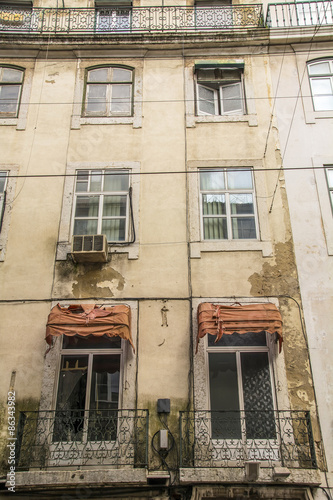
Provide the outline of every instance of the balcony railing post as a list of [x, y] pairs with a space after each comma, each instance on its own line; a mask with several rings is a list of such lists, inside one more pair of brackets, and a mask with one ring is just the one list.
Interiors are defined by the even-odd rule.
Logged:
[[19, 463], [20, 457], [21, 448], [22, 444], [24, 428], [26, 421], [27, 418], [25, 413], [24, 412], [20, 412], [20, 413], [17, 430], [15, 448], [15, 467], [17, 468]]
[[180, 439], [179, 448], [179, 462], [181, 468], [183, 464], [182, 461], [182, 453], [183, 449], [182, 436], [182, 427], [183, 411], [180, 411], [179, 414], [179, 441]]
[[305, 417], [307, 428], [309, 443], [310, 453], [311, 457], [311, 461], [313, 468], [317, 468], [317, 461], [316, 456], [315, 445], [313, 435], [311, 419], [310, 411], [306, 411], [305, 413]]

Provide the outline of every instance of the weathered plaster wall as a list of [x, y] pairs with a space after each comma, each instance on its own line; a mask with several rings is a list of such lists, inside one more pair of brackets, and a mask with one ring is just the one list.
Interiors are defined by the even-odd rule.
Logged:
[[[331, 364], [326, 361], [332, 357], [333, 345], [330, 333], [332, 328], [333, 262], [331, 241], [333, 220], [323, 165], [333, 164], [332, 136], [333, 132], [333, 113], [314, 113], [306, 66], [308, 60], [332, 56], [331, 49], [322, 42], [307, 47], [306, 51], [296, 44], [286, 50], [282, 63], [281, 55], [272, 50], [271, 65], [275, 92], [277, 96], [276, 105], [280, 138], [284, 159], [284, 167], [292, 167], [297, 169], [285, 172], [286, 186], [290, 210], [291, 222], [304, 316], [322, 431], [328, 465], [330, 486], [333, 485], [333, 454], [332, 428], [333, 372]], [[297, 393], [301, 399], [307, 401], [309, 397], [307, 387], [302, 388], [301, 381]], [[298, 362], [290, 360], [290, 372], [293, 372]], [[309, 366], [301, 359], [305, 373], [309, 374]], [[288, 351], [296, 357], [294, 346], [290, 345]], [[304, 169], [312, 166], [317, 170]], [[303, 383], [310, 378], [308, 374]], [[311, 397], [310, 404], [314, 405]]]

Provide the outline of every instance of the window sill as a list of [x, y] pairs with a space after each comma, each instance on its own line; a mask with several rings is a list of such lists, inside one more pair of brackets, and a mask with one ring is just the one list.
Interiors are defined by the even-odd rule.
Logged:
[[18, 123], [18, 118], [16, 117], [0, 117], [0, 126], [3, 125], [9, 125], [16, 126]]
[[269, 257], [273, 255], [273, 250], [272, 245], [270, 241], [248, 240], [236, 240], [216, 241], [210, 240], [212, 241], [191, 242], [190, 246], [191, 258], [201, 258], [201, 253], [204, 252], [241, 251], [261, 251], [264, 257]]
[[[116, 245], [108, 244], [108, 254], [123, 254], [127, 252], [129, 260], [135, 260], [139, 258], [139, 243], [130, 243], [126, 244], [117, 246]], [[56, 260], [66, 260], [69, 253], [71, 253], [71, 244], [68, 242], [58, 242], [57, 249]]]
[[256, 114], [249, 114], [247, 115], [207, 115], [187, 116], [187, 127], [195, 127], [197, 123], [221, 123], [242, 122], [248, 122], [248, 126], [258, 126], [258, 120]]
[[94, 117], [73, 117], [71, 129], [80, 129], [81, 125], [125, 125], [131, 125], [135, 128], [142, 128], [142, 120], [141, 116], [123, 116], [101, 117]]

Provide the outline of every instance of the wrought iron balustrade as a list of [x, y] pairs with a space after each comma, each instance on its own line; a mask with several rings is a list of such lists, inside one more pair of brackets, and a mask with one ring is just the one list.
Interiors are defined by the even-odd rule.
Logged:
[[54, 9], [50, 8], [42, 8], [24, 9], [1, 5], [0, 10], [0, 32], [12, 33], [53, 34], [73, 34], [77, 33], [89, 35], [144, 33], [195, 31], [216, 31], [229, 29], [233, 30], [263, 27], [263, 10], [261, 4], [248, 5], [199, 7], [173, 6], [139, 7], [128, 8], [124, 7], [113, 7], [97, 9], [63, 8]]
[[266, 23], [267, 27], [277, 28], [286, 27], [324, 26], [325, 25], [333, 25], [333, 1], [331, 0], [323, 1], [316, 1], [285, 3], [272, 3], [268, 5]]
[[148, 441], [148, 410], [125, 410], [65, 410], [59, 411], [21, 412], [17, 430], [16, 451], [16, 466], [18, 470], [25, 470], [33, 468], [39, 469], [48, 467], [94, 465], [122, 466], [145, 467], [147, 463]]
[[199, 411], [180, 412], [180, 459], [181, 467], [201, 467], [205, 468], [216, 467], [243, 467], [246, 461], [258, 461], [263, 462], [270, 466], [277, 465], [293, 468], [317, 468], [316, 456], [309, 411], [243, 411]]

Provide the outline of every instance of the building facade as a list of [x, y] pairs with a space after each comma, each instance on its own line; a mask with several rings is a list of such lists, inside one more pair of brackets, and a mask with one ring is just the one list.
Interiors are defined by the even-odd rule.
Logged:
[[[325, 2], [310, 4], [273, 5], [199, 2], [156, 6], [146, 2], [75, 2], [0, 5], [1, 236], [1, 376], [3, 494], [89, 498], [169, 498], [214, 499], [237, 498], [297, 499], [329, 498], [330, 435], [326, 415], [330, 402], [321, 386], [320, 370], [329, 345], [322, 337], [317, 351], [317, 326], [311, 322], [314, 281], [309, 285], [302, 269], [306, 227], [297, 205], [301, 192], [295, 171], [283, 167], [300, 167], [302, 175], [314, 175], [303, 169], [318, 152], [311, 147], [313, 124], [319, 141], [325, 142], [324, 157], [331, 155], [325, 124], [312, 109], [310, 126], [300, 112], [293, 117], [290, 97], [298, 98], [294, 49], [302, 62], [318, 74], [317, 59], [326, 61], [331, 72], [331, 16]], [[328, 332], [329, 309], [319, 296], [316, 304], [320, 331]], [[321, 244], [322, 290], [325, 302], [329, 293], [324, 248]], [[309, 134], [306, 146], [291, 147], [290, 130]], [[302, 81], [317, 96], [311, 72]], [[323, 164], [330, 178], [333, 160], [324, 159]], [[319, 210], [315, 197], [309, 210]], [[325, 22], [316, 20], [324, 8]], [[322, 76], [333, 85], [331, 73]], [[317, 95], [331, 96], [326, 88]]]

